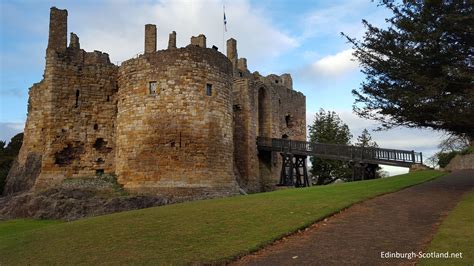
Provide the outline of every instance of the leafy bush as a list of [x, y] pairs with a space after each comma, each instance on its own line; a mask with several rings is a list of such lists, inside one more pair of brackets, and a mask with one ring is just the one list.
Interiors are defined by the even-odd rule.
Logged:
[[468, 147], [460, 151], [442, 152], [437, 153], [436, 155], [438, 159], [438, 164], [441, 168], [445, 168], [456, 155], [465, 155], [474, 153], [474, 147]]
[[438, 159], [438, 163], [441, 168], [445, 168], [454, 157], [460, 153], [456, 151], [451, 151], [453, 152], [445, 153], [438, 153], [437, 155]]
[[459, 152], [459, 154], [464, 155], [470, 154], [474, 153], [474, 148], [473, 146], [469, 146], [471, 147], [468, 147]]

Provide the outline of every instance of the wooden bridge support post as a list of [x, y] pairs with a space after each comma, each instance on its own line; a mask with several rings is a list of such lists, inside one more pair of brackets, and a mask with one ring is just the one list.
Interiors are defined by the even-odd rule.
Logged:
[[282, 159], [282, 166], [280, 178], [279, 186], [292, 186], [294, 185], [293, 174], [294, 167], [293, 160], [293, 154], [281, 153]]
[[356, 162], [350, 164], [352, 168], [352, 181], [364, 180], [369, 179], [375, 179], [376, 177], [376, 173], [378, 166], [377, 164], [364, 163], [360, 162]]
[[306, 160], [307, 156], [303, 155], [295, 155], [287, 153], [281, 153], [282, 159], [282, 165], [279, 186], [286, 186], [305, 187], [310, 186], [309, 181], [307, 170]]
[[307, 156], [297, 155], [295, 155], [295, 160], [294, 167], [296, 174], [296, 179], [295, 186], [298, 187], [305, 187], [310, 186], [307, 171], [306, 160]]

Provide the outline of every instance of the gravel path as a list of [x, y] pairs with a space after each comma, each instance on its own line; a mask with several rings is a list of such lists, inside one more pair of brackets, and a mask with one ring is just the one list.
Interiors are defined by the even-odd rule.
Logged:
[[474, 170], [464, 170], [449, 174], [430, 182], [425, 183], [393, 193], [381, 196], [355, 205], [336, 215], [322, 222], [314, 224], [306, 230], [279, 241], [268, 247], [235, 261], [232, 265], [328, 265], [355, 264], [360, 265], [387, 264], [414, 264], [416, 260], [381, 258], [381, 252], [421, 252], [431, 240], [438, 226], [442, 220], [456, 205], [464, 193], [474, 188]]

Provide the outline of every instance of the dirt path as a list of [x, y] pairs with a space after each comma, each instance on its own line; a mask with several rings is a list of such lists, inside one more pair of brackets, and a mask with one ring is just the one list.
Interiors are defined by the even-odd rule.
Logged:
[[439, 224], [449, 211], [453, 209], [464, 193], [468, 191], [474, 187], [474, 170], [465, 170], [449, 174], [436, 180], [412, 187], [395, 193], [389, 194], [355, 205], [325, 221], [313, 225], [304, 232], [296, 234], [278, 242], [256, 253], [244, 257], [232, 264], [237, 265], [327, 265], [356, 264], [360, 265], [387, 264], [413, 264], [415, 260], [381, 258], [381, 251], [416, 252], [422, 251], [431, 240]]

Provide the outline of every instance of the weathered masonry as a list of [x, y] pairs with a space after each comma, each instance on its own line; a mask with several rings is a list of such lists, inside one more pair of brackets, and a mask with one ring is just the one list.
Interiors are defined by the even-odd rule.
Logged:
[[257, 137], [282, 138], [304, 141], [306, 136], [305, 113], [305, 95], [292, 89], [292, 80], [290, 74], [264, 76], [248, 70], [246, 58], [238, 58], [236, 39], [227, 40], [227, 55], [222, 54], [215, 47], [207, 49], [206, 36], [191, 37], [190, 44], [181, 48], [176, 46], [176, 32], [170, 32], [167, 49], [157, 51], [157, 26], [150, 24], [145, 25], [144, 53], [117, 66], [111, 63], [108, 54], [99, 51], [87, 52], [81, 49], [78, 36], [72, 32], [67, 45], [67, 11], [52, 7], [50, 15], [50, 25], [44, 79], [30, 87], [28, 111], [24, 140], [18, 160], [8, 175], [6, 193], [51, 186], [65, 179], [114, 173], [128, 191], [158, 194], [234, 194], [241, 188], [249, 192], [269, 190], [279, 181], [282, 159], [277, 152], [257, 151]]

